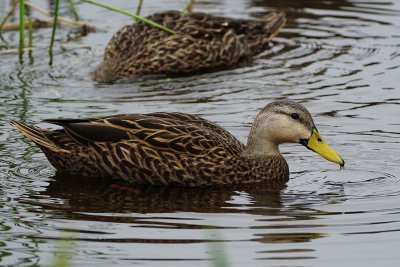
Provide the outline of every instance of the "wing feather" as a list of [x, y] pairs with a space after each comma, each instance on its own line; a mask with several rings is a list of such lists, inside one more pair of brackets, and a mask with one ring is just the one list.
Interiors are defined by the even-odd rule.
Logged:
[[[227, 131], [218, 125], [199, 116], [180, 113], [169, 113], [160, 112], [147, 114], [127, 114], [105, 117], [82, 119], [49, 119], [45, 121], [62, 126], [62, 130], [49, 131], [48, 139], [62, 148], [74, 146], [76, 151], [85, 151], [74, 154], [76, 158], [67, 166], [78, 166], [76, 170], [82, 170], [86, 168], [79, 157], [85, 157], [86, 162], [90, 157], [92, 169], [94, 165], [100, 173], [119, 177], [135, 183], [160, 184], [209, 184], [230, 172], [235, 164], [224, 165], [225, 160], [234, 161], [244, 148], [243, 144]], [[58, 158], [59, 162], [65, 160]], [[91, 173], [99, 173], [97, 170]], [[89, 158], [84, 155], [89, 154]]]

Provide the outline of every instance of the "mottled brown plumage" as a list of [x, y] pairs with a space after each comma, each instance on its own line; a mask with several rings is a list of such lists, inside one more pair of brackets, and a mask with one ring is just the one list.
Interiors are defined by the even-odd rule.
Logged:
[[[251, 128], [247, 146], [243, 144], [227, 131], [218, 125], [195, 115], [180, 113], [170, 113], [130, 114], [87, 119], [52, 119], [44, 121], [62, 126], [62, 129], [50, 131], [12, 121], [11, 123], [41, 148], [51, 163], [57, 170], [92, 177], [111, 177], [125, 180], [134, 184], [171, 185], [185, 185], [190, 186], [247, 183], [266, 181], [270, 182], [287, 180], [289, 176], [288, 164], [278, 150], [278, 145], [285, 142], [293, 142], [297, 143], [309, 138], [315, 126], [309, 112], [301, 105], [288, 101], [276, 101], [266, 106], [257, 116]], [[292, 119], [295, 112], [299, 118]]]
[[140, 22], [125, 26], [114, 35], [106, 47], [103, 62], [97, 67], [92, 76], [94, 80], [101, 82], [112, 82], [123, 77], [141, 74], [152, 74], [159, 73], [180, 74], [222, 68], [233, 67], [243, 60], [248, 59], [264, 50], [272, 38], [279, 32], [286, 22], [285, 15], [277, 12], [271, 13], [258, 20], [243, 20], [213, 16], [205, 13], [196, 12], [192, 13], [184, 13], [176, 11], [166, 11], [149, 16], [148, 19], [163, 25], [176, 32], [176, 34], [170, 34], [148, 25]]

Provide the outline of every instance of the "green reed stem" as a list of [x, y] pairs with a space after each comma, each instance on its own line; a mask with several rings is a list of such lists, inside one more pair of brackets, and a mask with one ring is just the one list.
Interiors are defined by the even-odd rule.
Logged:
[[1, 21], [0, 26], [0, 32], [1, 32], [3, 27], [7, 21], [14, 12], [19, 2], [19, 0], [15, 0], [13, 3], [12, 7], [10, 9], [3, 20]]
[[25, 37], [24, 35], [25, 29], [25, 0], [19, 0], [19, 12], [20, 10], [19, 17], [19, 27], [20, 39], [19, 48], [21, 52], [23, 50], [25, 45], [24, 41]]
[[55, 262], [50, 266], [55, 267], [71, 267], [73, 266], [72, 262], [73, 254], [76, 248], [75, 239], [72, 237], [65, 237], [58, 241], [57, 248], [58, 246], [57, 251], [54, 252], [55, 256]]
[[195, 0], [190, 0], [188, 4], [185, 6], [184, 11], [184, 12], [191, 13], [193, 10], [193, 6], [195, 2]]
[[147, 19], [125, 11], [112, 7], [93, 1], [89, 0], [82, 0], [80, 1], [85, 2], [91, 4], [110, 10], [126, 15], [133, 18], [138, 21], [140, 21], [147, 24], [157, 28], [168, 33], [172, 34], [176, 34], [176, 32], [164, 26]]
[[[214, 241], [208, 242], [206, 243], [207, 249], [211, 257], [213, 267], [228, 267], [230, 266], [228, 257], [227, 256], [226, 251], [226, 247], [224, 247], [223, 239], [221, 233], [217, 230], [209, 229], [206, 231], [207, 239]], [[207, 229], [207, 227], [204, 228]]]
[[143, 1], [144, 0], [139, 0], [139, 2], [137, 8], [136, 15], [139, 16], [141, 12]]
[[53, 19], [52, 32], [50, 44], [49, 50], [50, 60], [49, 64], [52, 65], [53, 46], [54, 44], [55, 36], [57, 25], [58, 16], [59, 10], [59, 0], [56, 0], [55, 3], [54, 17]]
[[76, 20], [78, 21], [80, 20], [79, 17], [76, 7], [76, 6], [73, 1], [74, 0], [69, 0], [70, 6]]

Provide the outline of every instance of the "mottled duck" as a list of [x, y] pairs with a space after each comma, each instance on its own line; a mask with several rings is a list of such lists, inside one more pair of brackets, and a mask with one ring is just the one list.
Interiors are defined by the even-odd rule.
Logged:
[[173, 112], [161, 112], [145, 114], [130, 114], [84, 119], [48, 119], [43, 121], [59, 125], [63, 129], [47, 130], [14, 121], [10, 121], [13, 125], [40, 147], [52, 165], [59, 171], [94, 177], [108, 177], [122, 179], [134, 184], [169, 185], [185, 185], [190, 186], [282, 181], [289, 179], [289, 169], [286, 161], [280, 152], [278, 146], [283, 143], [299, 143], [316, 152], [329, 161], [344, 165], [342, 158], [322, 139], [315, 126], [312, 117], [305, 107], [297, 103], [289, 101], [275, 101], [264, 107], [257, 116], [250, 130], [247, 145], [243, 144], [221, 126], [195, 115]]
[[186, 13], [175, 11], [167, 11], [150, 15], [149, 19], [175, 31], [174, 35], [140, 22], [125, 26], [116, 33], [109, 42], [105, 50], [103, 61], [95, 70], [92, 75], [93, 80], [101, 82], [110, 83], [124, 77], [143, 74], [181, 74], [223, 68], [235, 67], [240, 62], [247, 60], [266, 49], [273, 36], [277, 35], [286, 22], [284, 13], [277, 12], [271, 13], [257, 20], [248, 20], [219, 17], [200, 12]]

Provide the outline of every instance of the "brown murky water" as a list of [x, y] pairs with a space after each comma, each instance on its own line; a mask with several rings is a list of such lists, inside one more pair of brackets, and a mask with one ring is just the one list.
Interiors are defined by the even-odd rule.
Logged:
[[[1, 266], [44, 266], [54, 264], [59, 251], [64, 250], [74, 266], [108, 266], [115, 264], [122, 266], [207, 266], [218, 265], [212, 258], [225, 256], [230, 266], [400, 266], [400, 226], [400, 2], [396, 0], [352, 1], [348, 0], [316, 1], [312, 0], [255, 1], [199, 1], [195, 8], [200, 11], [241, 18], [251, 18], [276, 9], [285, 10], [289, 24], [273, 43], [272, 48], [256, 58], [252, 64], [237, 69], [181, 78], [139, 77], [128, 83], [100, 86], [90, 80], [89, 73], [100, 60], [105, 45], [114, 31], [129, 22], [128, 18], [83, 4], [77, 6], [84, 19], [91, 21], [105, 30], [70, 42], [64, 42], [75, 37], [73, 29], [63, 29], [58, 32], [58, 39], [63, 41], [56, 48], [53, 68], [48, 67], [47, 47], [49, 30], [40, 30], [34, 34], [38, 48], [33, 52], [33, 65], [26, 53], [23, 64], [19, 64], [17, 55], [0, 50], [0, 262]], [[330, 144], [340, 152], [347, 164], [345, 172], [297, 144], [282, 147], [291, 169], [291, 180], [285, 185], [266, 188], [256, 186], [210, 189], [155, 188], [117, 189], [109, 181], [57, 175], [38, 148], [9, 126], [8, 119], [15, 118], [29, 122], [51, 117], [81, 117], [133, 112], [178, 111], [198, 114], [223, 125], [242, 140], [246, 139], [250, 124], [261, 107], [278, 97], [299, 101], [310, 109], [321, 132]], [[148, 14], [164, 9], [182, 9], [186, 1], [145, 1], [143, 13]], [[115, 1], [116, 6], [135, 11], [134, 1]], [[18, 34], [8, 32], [5, 37], [12, 45], [18, 43]], [[0, 18], [4, 16], [9, 1], [1, 1]], [[66, 0], [61, 14], [70, 14]], [[61, 241], [66, 236], [73, 240], [65, 243]], [[36, 1], [44, 7], [48, 4], [43, 1]]]

